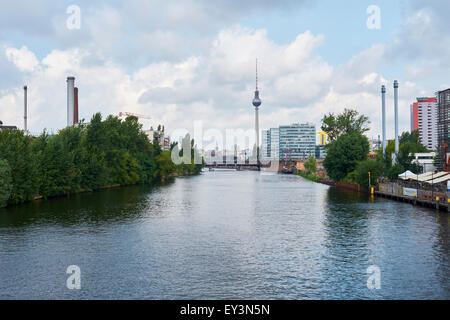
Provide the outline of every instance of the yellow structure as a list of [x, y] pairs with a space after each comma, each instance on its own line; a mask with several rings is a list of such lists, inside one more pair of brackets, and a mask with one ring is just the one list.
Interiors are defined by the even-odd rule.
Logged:
[[326, 145], [327, 141], [327, 134], [328, 136], [327, 132], [320, 132], [316, 134], [320, 136], [319, 143], [319, 145]]

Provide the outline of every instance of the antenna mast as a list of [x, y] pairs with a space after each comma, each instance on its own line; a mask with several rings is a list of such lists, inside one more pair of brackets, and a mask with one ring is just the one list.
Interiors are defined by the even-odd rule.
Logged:
[[257, 65], [258, 60], [256, 57], [256, 90], [258, 90], [258, 63]]

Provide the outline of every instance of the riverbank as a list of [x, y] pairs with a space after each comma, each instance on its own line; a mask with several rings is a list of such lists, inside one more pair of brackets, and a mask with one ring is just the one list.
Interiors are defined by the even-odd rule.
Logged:
[[[382, 183], [378, 188], [374, 188], [373, 195], [384, 198], [387, 198], [399, 202], [406, 202], [411, 204], [414, 206], [420, 206], [430, 208], [434, 208], [437, 210], [450, 212], [450, 197], [448, 194], [440, 192], [434, 192], [433, 195], [431, 191], [421, 190], [416, 190], [408, 189], [407, 192], [411, 193], [415, 192], [416, 196], [410, 196], [403, 194], [404, 191], [402, 186], [393, 187], [391, 182], [390, 184]], [[319, 183], [351, 191], [356, 193], [371, 194], [370, 191], [358, 185], [344, 182], [335, 182], [323, 179], [314, 175], [299, 171], [294, 174], [302, 177], [313, 182]], [[395, 192], [388, 192], [388, 190], [395, 190]]]
[[302, 171], [298, 171], [294, 173], [294, 174], [302, 177], [308, 180], [318, 183], [322, 183], [322, 179], [312, 174], [308, 174], [308, 173]]
[[121, 188], [125, 187], [140, 186], [149, 186], [153, 187], [162, 186], [172, 182], [178, 177], [188, 177], [193, 176], [200, 175], [200, 172], [196, 173], [190, 173], [184, 174], [174, 173], [166, 177], [162, 177], [159, 181], [155, 181], [151, 183], [139, 184], [140, 183], [123, 185], [119, 184], [106, 185], [94, 190], [95, 189], [81, 189], [77, 191], [66, 194], [62, 194], [51, 196], [45, 197], [41, 195], [37, 195], [33, 197], [29, 200], [16, 204], [9, 204], [3, 208], [8, 209], [8, 208], [21, 206], [31, 202], [38, 201], [48, 201], [56, 199], [69, 198], [78, 194], [91, 193], [102, 192], [107, 190]]
[[[195, 162], [175, 164], [172, 159], [172, 153], [181, 154], [180, 148], [177, 143], [163, 149], [158, 140], [148, 136], [135, 117], [129, 117], [124, 121], [112, 115], [103, 120], [101, 114], [95, 114], [89, 124], [81, 124], [63, 129], [51, 135], [44, 132], [38, 137], [27, 135], [22, 131], [0, 130], [0, 192], [0, 207], [20, 204], [38, 198], [49, 198], [63, 196], [107, 188], [128, 185], [157, 183], [169, 179], [173, 174], [186, 175], [199, 172], [204, 165]], [[180, 146], [190, 147], [191, 159], [201, 159], [194, 142], [187, 133]]]

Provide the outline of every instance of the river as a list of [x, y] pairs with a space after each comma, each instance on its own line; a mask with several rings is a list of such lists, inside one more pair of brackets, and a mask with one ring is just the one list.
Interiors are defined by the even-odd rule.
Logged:
[[[450, 255], [449, 214], [384, 199], [374, 199], [305, 180], [296, 176], [253, 172], [215, 171], [192, 177], [178, 178], [172, 183], [157, 187], [133, 186], [30, 203], [0, 210], [0, 299], [391, 299], [450, 299]], [[81, 290], [69, 290], [66, 286], [68, 265], [77, 265], [81, 272]], [[366, 273], [371, 265], [379, 269], [379, 289], [370, 290], [366, 283], [371, 274]]]

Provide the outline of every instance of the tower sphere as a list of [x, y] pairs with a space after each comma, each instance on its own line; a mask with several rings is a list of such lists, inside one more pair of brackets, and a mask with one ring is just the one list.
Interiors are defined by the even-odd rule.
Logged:
[[259, 97], [259, 91], [257, 91], [259, 90], [255, 91], [255, 96], [253, 100], [253, 102], [252, 102], [255, 107], [259, 107], [261, 104], [262, 103]]

